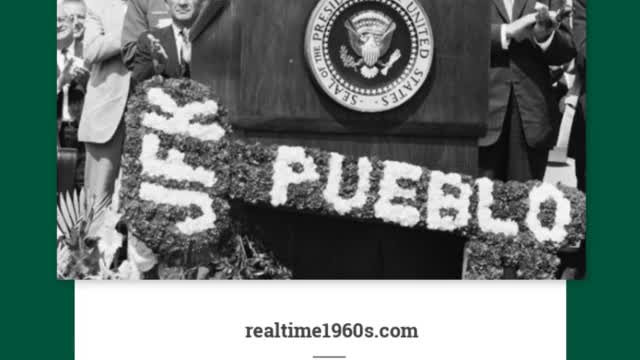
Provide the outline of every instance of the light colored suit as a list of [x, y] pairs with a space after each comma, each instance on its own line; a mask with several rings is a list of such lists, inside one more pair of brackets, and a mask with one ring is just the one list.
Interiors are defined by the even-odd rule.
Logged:
[[119, 171], [124, 135], [123, 116], [128, 96], [130, 83], [130, 74], [122, 61], [121, 52], [121, 39], [126, 6], [122, 0], [85, 0], [88, 8], [84, 45], [84, 58], [90, 66], [90, 75], [79, 130], [79, 140], [84, 142], [87, 152], [85, 170], [85, 185], [88, 189], [90, 197], [95, 197], [99, 200], [113, 193], [114, 183]]
[[125, 4], [120, 0], [87, 0], [88, 12], [84, 44], [84, 59], [90, 66], [90, 74], [82, 117], [79, 130], [79, 141], [95, 143], [106, 143], [112, 138], [122, 118], [128, 95], [130, 78], [130, 74], [121, 59], [121, 37], [125, 12]]

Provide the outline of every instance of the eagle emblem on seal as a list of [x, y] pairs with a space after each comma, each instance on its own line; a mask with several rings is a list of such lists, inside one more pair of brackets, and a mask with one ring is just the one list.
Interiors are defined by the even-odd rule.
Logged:
[[381, 60], [387, 53], [391, 45], [396, 25], [392, 19], [380, 11], [370, 10], [366, 10], [355, 14], [345, 21], [345, 27], [348, 33], [350, 48], [358, 56], [357, 60], [350, 54], [347, 46], [342, 45], [340, 51], [340, 57], [344, 66], [358, 72], [364, 77], [370, 79], [375, 77], [380, 73], [385, 77], [393, 66], [402, 56], [400, 50], [396, 49], [389, 57], [386, 62]]

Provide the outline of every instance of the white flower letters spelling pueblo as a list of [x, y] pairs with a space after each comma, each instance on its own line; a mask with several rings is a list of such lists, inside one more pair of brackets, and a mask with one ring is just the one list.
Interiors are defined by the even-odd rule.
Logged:
[[[496, 218], [492, 212], [494, 184], [491, 180], [484, 178], [475, 180], [463, 177], [456, 173], [446, 174], [439, 171], [430, 171], [415, 165], [393, 161], [381, 161], [382, 170], [377, 193], [371, 193], [373, 163], [366, 157], [358, 159], [357, 187], [354, 195], [348, 198], [341, 197], [340, 192], [345, 157], [337, 153], [324, 153], [329, 159], [325, 169], [321, 169], [318, 161], [302, 147], [279, 146], [275, 152], [275, 160], [272, 165], [273, 175], [270, 193], [270, 204], [275, 207], [282, 206], [302, 208], [298, 205], [288, 203], [290, 186], [316, 183], [321, 186], [311, 186], [304, 196], [316, 197], [320, 187], [324, 201], [325, 212], [347, 216], [354, 210], [367, 207], [368, 199], [372, 199], [372, 216], [385, 222], [395, 223], [405, 227], [420, 226], [439, 231], [453, 231], [468, 228], [475, 216], [481, 233], [516, 237], [520, 232], [529, 230], [539, 242], [552, 240], [557, 243], [564, 241], [567, 235], [566, 227], [571, 224], [571, 203], [559, 189], [552, 185], [543, 184], [532, 189], [529, 194], [529, 207], [527, 215], [521, 224], [509, 218], [504, 219]], [[547, 220], [553, 226], [545, 226], [539, 218], [540, 208], [548, 200], [556, 203], [555, 214]], [[422, 188], [426, 190], [426, 201], [416, 193], [422, 179], [428, 179]], [[472, 213], [471, 200], [474, 194], [474, 182], [477, 187], [477, 210]], [[325, 184], [320, 184], [320, 172], [328, 174]]]

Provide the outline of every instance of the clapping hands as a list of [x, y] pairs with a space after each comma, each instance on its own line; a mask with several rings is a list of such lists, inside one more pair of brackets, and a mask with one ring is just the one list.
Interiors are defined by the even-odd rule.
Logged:
[[88, 82], [90, 73], [88, 69], [82, 64], [83, 65], [74, 64], [71, 71], [71, 75], [76, 82], [83, 85], [84, 86]]
[[165, 67], [168, 60], [168, 56], [165, 50], [158, 39], [151, 34], [147, 34], [147, 37], [150, 43], [150, 47], [154, 70], [155, 74], [159, 74], [163, 72]]
[[60, 88], [71, 83], [73, 81], [80, 84], [84, 86], [87, 82], [89, 77], [89, 70], [84, 67], [82, 60], [74, 57], [70, 57], [70, 58], [66, 60], [63, 68], [58, 77], [58, 87]]

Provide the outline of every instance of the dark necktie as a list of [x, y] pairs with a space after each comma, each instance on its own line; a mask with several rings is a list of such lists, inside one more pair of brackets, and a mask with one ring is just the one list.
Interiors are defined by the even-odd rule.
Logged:
[[188, 42], [188, 37], [185, 29], [181, 29], [179, 33], [180, 39], [180, 43], [179, 52], [181, 72], [181, 76], [189, 78], [190, 76], [190, 66], [191, 56], [190, 45]]

